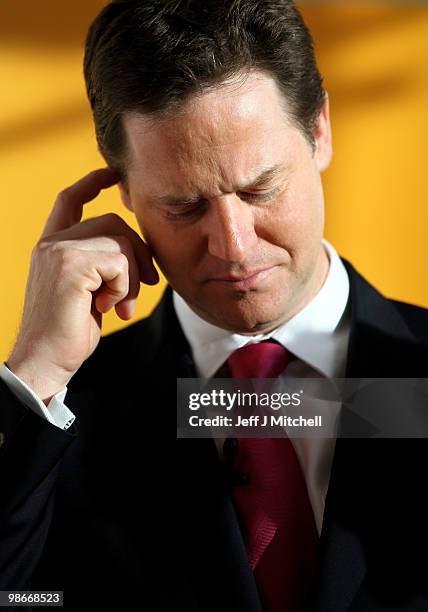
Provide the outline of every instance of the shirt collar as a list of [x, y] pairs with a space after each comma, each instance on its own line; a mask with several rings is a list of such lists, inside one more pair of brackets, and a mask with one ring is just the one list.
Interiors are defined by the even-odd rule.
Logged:
[[247, 337], [215, 326], [199, 317], [174, 290], [173, 295], [173, 303], [179, 322], [191, 348], [196, 370], [200, 377], [210, 378], [226, 360], [233, 351], [249, 343], [257, 342], [269, 338], [275, 339], [300, 359], [325, 376], [331, 378], [343, 376], [344, 361], [346, 353], [349, 330], [349, 324], [339, 325], [345, 312], [349, 294], [349, 280], [345, 267], [333, 246], [324, 239], [323, 242], [329, 258], [329, 270], [325, 281], [320, 290], [309, 303], [292, 318], [268, 334]]

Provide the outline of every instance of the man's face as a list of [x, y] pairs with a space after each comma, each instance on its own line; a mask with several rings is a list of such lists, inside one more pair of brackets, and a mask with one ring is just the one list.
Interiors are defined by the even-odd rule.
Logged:
[[331, 154], [328, 108], [326, 104], [314, 133], [316, 144], [315, 152], [299, 130], [287, 118], [282, 100], [274, 80], [263, 73], [254, 73], [244, 82], [220, 87], [191, 100], [175, 115], [166, 119], [153, 119], [137, 114], [126, 114], [124, 121], [128, 142], [127, 190], [121, 189], [125, 204], [134, 211], [143, 234], [167, 280], [197, 314], [210, 323], [238, 333], [251, 334], [267, 332], [293, 316], [318, 292], [327, 274], [328, 260], [321, 243], [324, 223], [324, 207], [320, 172], [328, 166]]

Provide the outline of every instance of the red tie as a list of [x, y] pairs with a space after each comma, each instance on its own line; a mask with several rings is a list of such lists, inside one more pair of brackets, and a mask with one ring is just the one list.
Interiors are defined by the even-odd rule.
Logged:
[[[239, 451], [235, 463], [236, 472], [250, 476], [234, 486], [233, 495], [239, 516], [249, 560], [255, 576], [263, 607], [265, 612], [297, 612], [301, 610], [308, 595], [314, 573], [318, 535], [304, 478], [293, 445], [288, 437], [280, 438], [241, 438], [238, 442]], [[293, 356], [280, 344], [273, 342], [262, 342], [245, 346], [235, 351], [227, 361], [233, 378], [274, 378], [279, 376]]]

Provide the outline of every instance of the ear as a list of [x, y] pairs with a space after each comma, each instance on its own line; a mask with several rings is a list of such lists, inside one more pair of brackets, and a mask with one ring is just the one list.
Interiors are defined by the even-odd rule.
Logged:
[[328, 168], [332, 157], [332, 139], [330, 119], [329, 102], [328, 92], [325, 95], [325, 100], [322, 108], [314, 128], [314, 137], [316, 149], [314, 155], [315, 160], [319, 171], [322, 172]]
[[125, 182], [121, 180], [118, 184], [119, 189], [121, 198], [123, 203], [127, 209], [128, 208], [131, 212], [135, 212], [134, 211], [129, 193], [128, 188]]

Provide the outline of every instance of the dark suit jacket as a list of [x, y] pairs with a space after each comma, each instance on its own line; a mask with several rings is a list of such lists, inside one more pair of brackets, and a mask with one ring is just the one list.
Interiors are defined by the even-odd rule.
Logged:
[[[6, 435], [0, 457], [0, 589], [63, 590], [66, 610], [81, 610], [90, 605], [121, 610], [208, 612], [262, 612], [234, 509], [212, 440], [176, 440], [176, 378], [195, 376], [188, 346], [174, 314], [170, 289], [152, 315], [104, 338], [70, 383], [66, 403], [78, 418], [67, 432], [54, 427], [23, 406], [0, 380], [0, 430]], [[354, 439], [337, 440], [320, 542], [316, 583], [307, 608], [312, 612], [428, 611], [428, 505], [426, 496], [428, 449], [426, 439]], [[345, 261], [351, 284], [351, 333], [347, 362], [347, 377], [428, 377], [428, 313], [425, 309], [385, 299]]]

